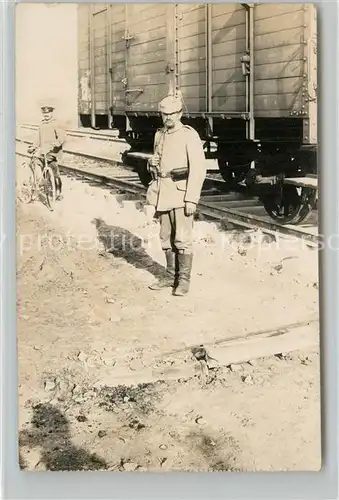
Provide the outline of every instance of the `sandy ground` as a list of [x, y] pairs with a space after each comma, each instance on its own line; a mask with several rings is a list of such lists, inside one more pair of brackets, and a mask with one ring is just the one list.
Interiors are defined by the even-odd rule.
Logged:
[[[18, 325], [20, 444], [20, 465], [30, 470], [101, 469], [106, 470], [192, 470], [196, 471], [257, 470], [318, 470], [321, 464], [320, 449], [319, 354], [317, 349], [264, 358], [230, 368], [220, 366], [214, 369], [209, 384], [202, 386], [197, 362], [187, 348], [192, 345], [212, 344], [220, 340], [318, 317], [318, 280], [317, 253], [299, 242], [282, 239], [267, 241], [260, 233], [222, 232], [213, 224], [201, 221], [195, 224], [195, 252], [191, 293], [185, 298], [173, 297], [168, 290], [153, 292], [147, 287], [163, 270], [164, 260], [158, 241], [158, 225], [151, 216], [106, 190], [66, 178], [64, 182], [64, 198], [52, 214], [40, 202], [28, 206], [18, 205], [17, 218], [18, 244]], [[163, 366], [179, 370], [177, 377], [143, 383], [138, 374], [147, 368], [159, 369]], [[184, 363], [191, 375], [179, 375]], [[102, 251], [113, 244], [111, 253]], [[218, 357], [217, 347], [211, 355]]]

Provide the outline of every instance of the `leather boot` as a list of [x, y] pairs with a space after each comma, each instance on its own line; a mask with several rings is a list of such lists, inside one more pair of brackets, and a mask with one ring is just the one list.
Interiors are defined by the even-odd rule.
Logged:
[[193, 254], [189, 253], [178, 253], [179, 274], [178, 277], [178, 286], [173, 290], [173, 295], [180, 296], [186, 295], [188, 293], [189, 289], [191, 274]]
[[62, 182], [60, 177], [58, 177], [55, 179], [56, 189], [56, 195], [57, 199], [61, 199], [62, 195], [61, 197], [62, 186]]
[[166, 264], [166, 272], [163, 277], [162, 275], [157, 282], [148, 287], [152, 290], [160, 290], [166, 288], [173, 287], [175, 278], [175, 253], [171, 250], [165, 250]]

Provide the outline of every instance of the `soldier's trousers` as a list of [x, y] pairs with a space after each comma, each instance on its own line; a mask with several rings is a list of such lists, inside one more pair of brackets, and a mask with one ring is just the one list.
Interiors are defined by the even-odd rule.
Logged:
[[160, 228], [160, 237], [162, 249], [167, 250], [169, 249], [183, 251], [187, 253], [192, 253], [193, 231], [193, 216], [186, 216], [183, 208], [176, 208], [169, 211], [163, 212], [159, 212]]
[[[54, 156], [47, 154], [47, 163], [49, 167], [51, 167], [53, 172], [56, 179], [60, 178], [60, 173], [58, 164], [56, 159]], [[36, 163], [35, 164], [35, 172], [38, 179], [40, 178], [42, 174], [42, 170], [44, 165], [44, 160], [42, 156], [41, 158], [37, 159]]]

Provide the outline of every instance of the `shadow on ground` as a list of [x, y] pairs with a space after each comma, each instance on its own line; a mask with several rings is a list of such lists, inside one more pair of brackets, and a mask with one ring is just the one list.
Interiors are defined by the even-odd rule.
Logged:
[[165, 268], [150, 257], [142, 246], [143, 241], [140, 237], [132, 233], [126, 229], [118, 226], [107, 225], [101, 218], [96, 218], [91, 221], [96, 227], [98, 239], [103, 245], [107, 253], [109, 253], [118, 258], [122, 258], [128, 263], [132, 265], [136, 268], [146, 270], [155, 277], [158, 278], [165, 274]]
[[31, 450], [37, 447], [40, 449], [40, 458], [38, 464], [34, 464], [29, 468], [39, 465], [50, 471], [81, 470], [107, 470], [107, 463], [100, 457], [72, 444], [69, 422], [63, 413], [53, 405], [40, 403], [33, 407], [33, 414], [30, 429], [21, 431], [19, 435], [19, 445], [20, 449], [19, 458], [19, 464], [21, 469], [28, 468], [27, 461], [23, 457], [23, 448]]
[[187, 443], [189, 444], [194, 455], [198, 456], [200, 455], [205, 462], [208, 468], [208, 471], [215, 472], [238, 472], [242, 470], [239, 466], [240, 450], [239, 446], [235, 439], [231, 436], [219, 436], [219, 439], [213, 437], [203, 432], [190, 432], [187, 437]]

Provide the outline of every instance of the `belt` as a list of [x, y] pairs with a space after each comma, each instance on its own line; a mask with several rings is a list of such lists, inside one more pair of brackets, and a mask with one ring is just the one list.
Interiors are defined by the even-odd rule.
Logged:
[[158, 173], [159, 177], [164, 178], [172, 178], [173, 182], [174, 181], [186, 180], [188, 177], [188, 169], [184, 168], [186, 169], [179, 169], [173, 170], [169, 172], [160, 172]]

